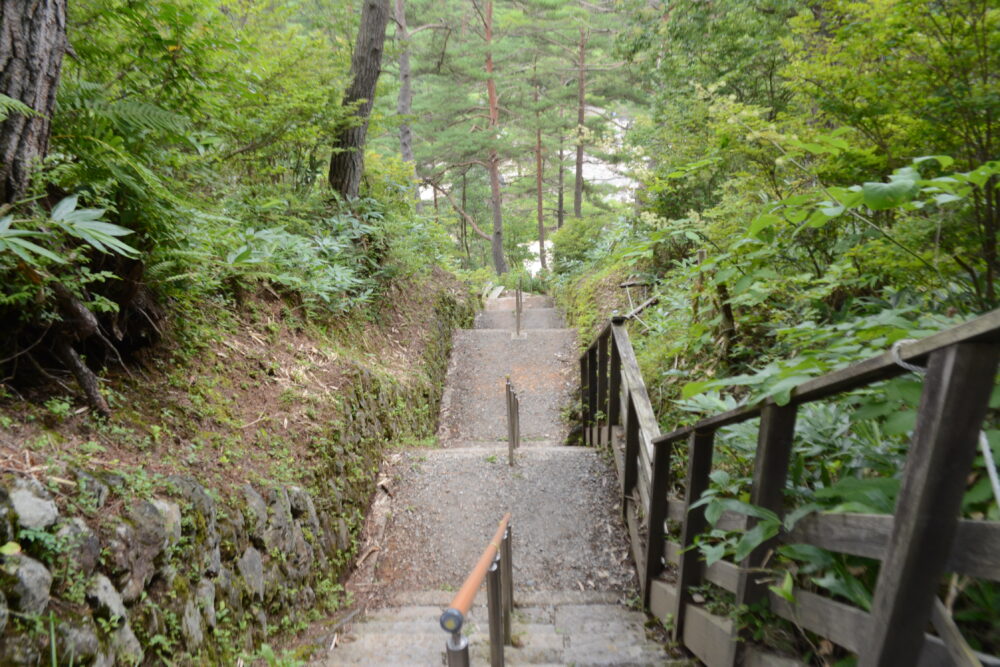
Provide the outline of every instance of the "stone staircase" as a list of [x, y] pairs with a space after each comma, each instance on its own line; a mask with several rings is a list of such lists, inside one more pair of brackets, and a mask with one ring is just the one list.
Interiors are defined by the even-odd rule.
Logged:
[[[512, 615], [512, 636], [514, 645], [504, 648], [505, 663], [509, 665], [670, 665], [661, 646], [646, 639], [645, 614], [618, 605], [614, 594], [570, 592], [526, 595], [519, 601]], [[328, 663], [345, 665], [376, 664], [407, 666], [443, 665], [445, 636], [437, 624], [437, 619], [449, 600], [445, 595], [429, 593], [401, 598], [414, 604], [386, 607], [369, 613], [363, 622], [354, 627], [352, 641], [331, 653], [337, 659]], [[466, 623], [472, 628], [470, 639], [470, 659], [473, 665], [488, 664], [490, 657], [484, 595], [479, 597]], [[420, 602], [434, 602], [438, 604], [415, 604]]]
[[[456, 332], [442, 408], [438, 448], [412, 449], [397, 454], [383, 470], [383, 492], [376, 499], [365, 530], [368, 540], [359, 552], [372, 554], [347, 586], [368, 599], [364, 612], [338, 633], [335, 647], [318, 662], [327, 665], [444, 665], [446, 634], [438, 624], [439, 616], [477, 559], [504, 511], [512, 514], [514, 602], [512, 645], [504, 648], [507, 665], [656, 665], [689, 664], [670, 659], [664, 647], [647, 636], [646, 616], [623, 603], [636, 598], [634, 566], [629, 558], [613, 466], [601, 452], [588, 448], [563, 446], [569, 429], [560, 414], [578, 388], [575, 336], [547, 297], [525, 296], [521, 336], [514, 336], [514, 297], [489, 298], [473, 329]], [[481, 590], [465, 624], [473, 664], [489, 664], [486, 594]], [[509, 376], [520, 397], [522, 445], [513, 467], [507, 465], [507, 428], [502, 386]]]

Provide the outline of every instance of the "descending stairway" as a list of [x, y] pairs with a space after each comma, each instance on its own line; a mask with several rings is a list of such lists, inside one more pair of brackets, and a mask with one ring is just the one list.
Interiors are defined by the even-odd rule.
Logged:
[[[505, 647], [506, 663], [512, 665], [672, 665], [661, 645], [647, 638], [645, 615], [622, 604], [635, 596], [635, 573], [628, 557], [615, 476], [605, 456], [593, 449], [563, 446], [569, 428], [560, 415], [577, 387], [575, 337], [547, 297], [525, 296], [520, 336], [514, 335], [514, 298], [489, 298], [473, 329], [456, 332], [441, 414], [438, 449], [412, 449], [396, 455], [387, 468], [366, 529], [368, 541], [360, 553], [370, 555], [349, 586], [369, 600], [364, 615], [356, 619], [321, 662], [327, 665], [443, 665], [446, 635], [438, 625], [438, 617], [485, 546], [503, 512], [512, 512], [514, 600], [513, 647]], [[473, 664], [489, 664], [489, 652], [484, 590], [477, 597], [466, 624]], [[507, 429], [503, 386], [508, 375], [521, 399], [521, 444], [514, 467], [507, 466]]]

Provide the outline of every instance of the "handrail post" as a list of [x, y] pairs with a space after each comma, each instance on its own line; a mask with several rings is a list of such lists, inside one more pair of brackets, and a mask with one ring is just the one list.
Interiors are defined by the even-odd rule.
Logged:
[[516, 331], [515, 336], [519, 338], [520, 336], [522, 312], [522, 278], [519, 277], [518, 282], [518, 286], [515, 295], [515, 309]]
[[460, 630], [451, 633], [446, 643], [447, 667], [470, 667], [469, 646], [468, 638], [462, 635]]
[[508, 455], [508, 462], [510, 466], [514, 466], [514, 449], [515, 445], [514, 424], [514, 400], [511, 382], [508, 375], [505, 385], [505, 397], [507, 417]]
[[499, 552], [494, 559], [487, 573], [488, 623], [489, 627], [491, 667], [504, 667], [504, 639], [502, 590], [500, 562]]
[[606, 444], [604, 433], [605, 426], [609, 424], [608, 415], [608, 384], [609, 358], [608, 349], [611, 337], [610, 326], [606, 334], [602, 334], [597, 341], [597, 408], [600, 418], [597, 423], [596, 445]]
[[503, 587], [503, 611], [504, 633], [504, 643], [509, 646], [513, 646], [511, 617], [513, 606], [512, 554], [511, 535], [511, 528], [509, 523], [501, 545], [500, 559], [501, 565], [501, 575]]
[[665, 546], [665, 536], [664, 523], [667, 517], [667, 498], [670, 485], [670, 467], [672, 452], [672, 442], [655, 442], [652, 465], [652, 477], [649, 498], [650, 507], [646, 508], [648, 522], [645, 561], [645, 572], [640, 574], [640, 579], [643, 608], [648, 609], [652, 582], [664, 571], [663, 560]]

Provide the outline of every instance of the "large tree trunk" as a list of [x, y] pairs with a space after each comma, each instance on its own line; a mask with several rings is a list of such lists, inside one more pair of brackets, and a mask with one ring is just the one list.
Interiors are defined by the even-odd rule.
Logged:
[[536, 183], [537, 217], [539, 240], [539, 256], [541, 269], [546, 269], [547, 265], [545, 253], [545, 230], [543, 212], [543, 169], [542, 146], [542, 136], [540, 112], [537, 108], [540, 94], [536, 84], [534, 100], [536, 107], [536, 141], [535, 146], [536, 168]]
[[66, 0], [3, 0], [0, 4], [0, 93], [24, 103], [40, 115], [29, 117], [14, 112], [0, 124], [0, 203], [10, 203], [20, 198], [27, 188], [33, 165], [45, 156], [49, 140], [51, 115], [54, 110], [62, 60], [67, 48], [66, 27]]
[[369, 117], [372, 109], [377, 81], [381, 70], [381, 60], [389, 11], [389, 0], [364, 0], [359, 29], [351, 66], [352, 83], [344, 98], [344, 105], [359, 104], [350, 125], [342, 130], [334, 142], [330, 166], [329, 181], [332, 189], [348, 199], [357, 198], [363, 170], [364, 149]]
[[557, 229], [563, 226], [565, 213], [564, 206], [564, 185], [565, 179], [564, 148], [564, 137], [560, 135], [560, 140], [558, 157], [559, 163], [557, 188], [558, 192], [557, 211]]
[[494, 144], [490, 149], [487, 164], [490, 179], [492, 212], [493, 213], [492, 254], [495, 271], [499, 275], [507, 272], [508, 268], [504, 255], [503, 244], [502, 203], [499, 173], [499, 158], [495, 145], [498, 136], [499, 108], [495, 80], [493, 75], [494, 69], [492, 54], [493, 6], [492, 0], [487, 0], [485, 16], [486, 65], [488, 101], [489, 109], [489, 125]]
[[584, 151], [582, 134], [585, 122], [585, 95], [586, 83], [585, 52], [587, 36], [585, 29], [581, 27], [580, 34], [578, 64], [578, 125], [577, 129], [578, 135], [576, 150], [576, 165], [574, 199], [574, 216], [578, 218], [582, 217], [583, 176]]
[[397, 113], [402, 118], [399, 133], [402, 160], [413, 163], [414, 159], [412, 147], [412, 133], [408, 118], [412, 108], [412, 93], [410, 59], [409, 33], [405, 15], [404, 0], [395, 0], [395, 19], [398, 25], [397, 37], [400, 43], [399, 66], [399, 77], [400, 87], [397, 104]]

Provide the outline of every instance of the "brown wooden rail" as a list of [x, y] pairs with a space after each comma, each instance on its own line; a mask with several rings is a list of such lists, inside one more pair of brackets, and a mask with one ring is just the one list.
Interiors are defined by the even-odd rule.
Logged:
[[[612, 446], [621, 482], [622, 505], [639, 574], [644, 604], [656, 615], [672, 619], [674, 636], [710, 667], [746, 662], [750, 648], [737, 640], [739, 632], [729, 619], [714, 616], [692, 601], [691, 588], [709, 581], [733, 593], [737, 605], [768, 599], [773, 612], [859, 655], [861, 666], [977, 664], [1000, 665], [998, 657], [970, 653], [948, 616], [939, 612], [935, 596], [943, 574], [951, 572], [1000, 582], [1000, 522], [960, 519], [960, 506], [997, 370], [1000, 353], [1000, 310], [901, 347], [902, 360], [928, 367], [916, 423], [894, 515], [835, 514], [817, 515], [801, 520], [794, 530], [758, 547], [741, 563], [721, 561], [706, 568], [692, 544], [707, 527], [703, 508], [689, 508], [709, 486], [715, 432], [722, 427], [754, 419], [760, 419], [750, 502], [782, 515], [787, 509], [784, 496], [798, 406], [907, 373], [888, 352], [796, 386], [786, 406], [770, 400], [709, 417], [661, 436], [622, 317], [607, 323], [580, 359], [585, 442], [597, 446], [610, 445], [623, 435], [624, 447]], [[794, 605], [771, 593], [758, 572], [775, 546], [781, 542], [810, 544], [832, 551], [882, 560], [871, 612], [805, 590], [794, 590]], [[677, 446], [687, 447], [687, 471], [682, 481], [684, 498], [671, 498], [671, 459]], [[754, 520], [725, 514], [718, 525], [730, 529], [750, 528]], [[665, 525], [668, 518], [681, 526], [678, 537], [670, 537]], [[932, 623], [938, 636], [924, 634]]]

